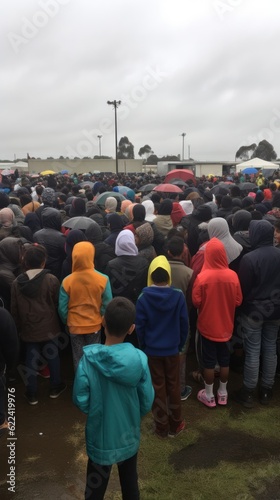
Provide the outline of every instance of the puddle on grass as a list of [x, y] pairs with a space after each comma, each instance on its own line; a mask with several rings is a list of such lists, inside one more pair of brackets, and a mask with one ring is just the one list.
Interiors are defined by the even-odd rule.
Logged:
[[[221, 430], [204, 433], [197, 441], [189, 446], [185, 447], [178, 452], [175, 452], [170, 456], [169, 463], [173, 464], [175, 470], [180, 471], [186, 470], [188, 466], [193, 468], [211, 468], [217, 465], [222, 461], [231, 462], [259, 462], [267, 459], [280, 458], [280, 441], [272, 439], [265, 439], [252, 436], [240, 431], [231, 430], [227, 428], [222, 433]], [[277, 498], [280, 499], [280, 492]]]

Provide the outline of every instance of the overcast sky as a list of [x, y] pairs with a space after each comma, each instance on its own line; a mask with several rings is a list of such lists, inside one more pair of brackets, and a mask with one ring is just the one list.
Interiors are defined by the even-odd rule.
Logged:
[[280, 157], [280, 104], [279, 100], [280, 70], [278, 52], [280, 44], [280, 2], [275, 0], [101, 0], [1, 0], [0, 41], [1, 74], [0, 83], [1, 115], [0, 159], [24, 158], [28, 152], [32, 157], [93, 156], [99, 153], [97, 135], [101, 135], [102, 154], [114, 156], [114, 110], [106, 101], [115, 99], [123, 101], [118, 110], [118, 137], [127, 136], [134, 146], [136, 159], [140, 147], [148, 143], [157, 155], [182, 154], [182, 133], [186, 133], [184, 158], [188, 158], [188, 144], [192, 158], [200, 160], [234, 160], [235, 153], [240, 146], [266, 139], [273, 144]]

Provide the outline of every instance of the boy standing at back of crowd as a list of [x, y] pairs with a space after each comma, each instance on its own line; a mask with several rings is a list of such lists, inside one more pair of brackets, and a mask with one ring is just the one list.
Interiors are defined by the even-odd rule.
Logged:
[[[171, 268], [171, 274], [172, 286], [181, 289], [185, 297], [188, 309], [188, 311], [192, 304], [191, 297], [191, 293], [193, 281], [193, 270], [186, 266], [184, 262], [184, 241], [182, 237], [178, 236], [173, 236], [167, 243], [168, 260]], [[191, 395], [192, 389], [189, 385], [186, 385], [186, 356], [189, 342], [188, 339], [183, 347], [180, 351], [180, 377], [181, 399], [183, 401], [187, 399]], [[188, 325], [186, 327], [188, 330]]]
[[116, 297], [107, 306], [104, 317], [104, 324], [106, 340], [104, 345], [91, 345], [84, 347], [84, 353], [77, 370], [74, 384], [73, 395], [74, 404], [83, 412], [87, 414], [86, 439], [88, 459], [87, 474], [87, 483], [85, 495], [86, 500], [102, 500], [105, 494], [110, 475], [112, 464], [117, 463], [121, 485], [123, 500], [139, 500], [139, 494], [137, 472], [137, 455], [140, 439], [140, 420], [151, 408], [154, 397], [154, 393], [146, 355], [127, 342], [123, 343], [126, 336], [131, 334], [135, 327], [135, 307], [132, 302], [123, 297]]
[[158, 256], [151, 262], [148, 273], [148, 286], [143, 289], [136, 305], [136, 330], [140, 346], [147, 355], [155, 393], [155, 400], [152, 408], [155, 425], [155, 434], [160, 438], [174, 437], [184, 430], [185, 424], [181, 414], [180, 369], [179, 352], [185, 344], [188, 332], [188, 315], [185, 297], [181, 290], [171, 287], [171, 272], [170, 265], [165, 256]]

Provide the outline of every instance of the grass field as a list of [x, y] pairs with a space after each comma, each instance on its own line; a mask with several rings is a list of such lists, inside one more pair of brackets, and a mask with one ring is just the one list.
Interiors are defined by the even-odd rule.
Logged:
[[[187, 423], [187, 429], [175, 439], [160, 439], [153, 434], [153, 422], [151, 414], [145, 417], [142, 424], [142, 436], [138, 462], [139, 482], [142, 500], [210, 500], [218, 499], [237, 500], [266, 499], [273, 500], [280, 499], [280, 442], [279, 379], [275, 388], [275, 396], [270, 406], [261, 406], [256, 399], [255, 409], [247, 410], [230, 400], [227, 407], [207, 408], [195, 399], [200, 386], [193, 384], [193, 394], [187, 401], [182, 402], [183, 414]], [[117, 469], [114, 465], [105, 499], [110, 500], [121, 500]], [[242, 380], [240, 375], [232, 374], [229, 392], [240, 385]], [[79, 464], [85, 467], [86, 457], [82, 451]]]

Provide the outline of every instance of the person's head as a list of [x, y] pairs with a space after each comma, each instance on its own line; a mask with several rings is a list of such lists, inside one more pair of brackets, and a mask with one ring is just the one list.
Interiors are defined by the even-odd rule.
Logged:
[[279, 219], [275, 221], [274, 226], [274, 238], [277, 245], [280, 245], [280, 219]]
[[13, 212], [9, 207], [6, 207], [0, 210], [0, 225], [7, 228], [15, 226], [16, 224], [15, 216]]
[[167, 241], [167, 248], [168, 256], [172, 259], [181, 259], [184, 251], [184, 241], [182, 237], [178, 236], [173, 237]]
[[135, 204], [132, 209], [133, 219], [133, 221], [138, 222], [143, 222], [145, 219], [146, 213], [145, 206], [144, 206], [141, 204]]
[[116, 297], [111, 300], [106, 308], [103, 321], [104, 323], [106, 339], [106, 345], [108, 340], [112, 337], [116, 338], [121, 343], [127, 334], [128, 335], [132, 333], [135, 327], [135, 307], [133, 303], [126, 298], [122, 297]]
[[117, 202], [116, 198], [110, 196], [106, 199], [105, 204], [105, 209], [107, 212], [111, 212], [111, 213], [116, 211], [117, 206]]
[[168, 261], [165, 256], [160, 255], [154, 259], [151, 263], [149, 267], [148, 274], [148, 286], [154, 285], [161, 286], [171, 286], [171, 270], [170, 265]]
[[85, 215], [86, 209], [85, 199], [77, 197], [72, 200], [72, 201], [70, 209], [69, 214], [70, 217], [83, 216]]
[[53, 206], [55, 199], [55, 193], [54, 189], [48, 187], [46, 188], [45, 188], [42, 194], [42, 201], [44, 205], [49, 206]]
[[21, 207], [23, 207], [28, 204], [32, 202], [32, 198], [30, 194], [24, 194], [22, 195], [21, 195], [19, 199], [20, 199], [20, 203]]
[[25, 251], [23, 258], [23, 267], [24, 267], [26, 271], [32, 269], [44, 269], [47, 258], [47, 253], [45, 247], [36, 243], [28, 246]]
[[171, 200], [169, 199], [164, 199], [161, 203], [158, 212], [159, 215], [168, 215], [170, 216], [172, 212], [173, 206], [173, 204]]
[[0, 209], [7, 207], [8, 207], [9, 203], [10, 205], [10, 200], [7, 194], [5, 193], [0, 192]]

